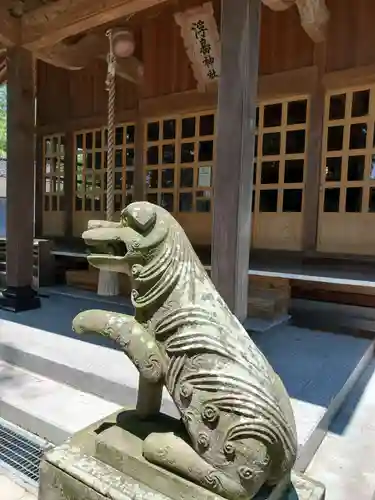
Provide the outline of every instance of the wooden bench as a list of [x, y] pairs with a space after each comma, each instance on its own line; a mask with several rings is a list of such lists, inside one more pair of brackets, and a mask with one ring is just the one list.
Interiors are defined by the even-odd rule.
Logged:
[[[328, 271], [317, 264], [307, 269], [284, 270], [270, 269], [249, 269], [249, 292], [248, 313], [249, 317], [273, 321], [288, 314], [291, 304], [291, 299], [301, 298], [359, 306], [375, 307], [375, 274], [370, 276], [369, 274], [347, 270], [336, 270]], [[363, 279], [365, 274], [371, 278]], [[210, 266], [205, 266], [207, 270], [211, 270]]]
[[[328, 271], [318, 265], [306, 269], [295, 267], [295, 269], [271, 268], [253, 268], [248, 270], [249, 282], [248, 316], [252, 318], [258, 318], [270, 322], [289, 315], [292, 298], [309, 298], [309, 299], [375, 307], [375, 273], [373, 280], [361, 279], [362, 273], [340, 270]], [[96, 292], [98, 281], [98, 272], [89, 265], [87, 269], [66, 271], [66, 283], [71, 286]], [[87, 256], [85, 252], [53, 251], [56, 256], [85, 260]], [[120, 295], [129, 296], [130, 290], [130, 281], [125, 275], [120, 277]], [[205, 266], [206, 270], [210, 273], [211, 267]]]

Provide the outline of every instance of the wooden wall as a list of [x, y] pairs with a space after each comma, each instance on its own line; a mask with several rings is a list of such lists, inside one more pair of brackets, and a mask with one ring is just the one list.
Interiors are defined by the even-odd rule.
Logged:
[[[141, 99], [154, 98], [196, 89], [196, 85], [183, 44], [179, 29], [173, 18], [176, 8], [174, 1], [148, 16], [144, 13], [142, 18], [135, 21], [135, 28], [138, 56], [144, 61], [145, 77], [144, 85], [139, 90], [132, 84], [122, 80], [118, 81], [117, 105], [118, 111], [137, 108], [137, 91]], [[105, 116], [106, 110], [105, 73], [107, 68], [104, 62], [98, 61], [83, 70], [69, 72], [42, 63], [38, 63], [38, 125], [60, 124], [92, 116]], [[375, 31], [372, 26], [375, 15], [375, 2], [371, 0], [327, 0], [331, 15], [327, 44], [326, 61], [326, 71], [331, 72], [375, 64]], [[262, 13], [260, 60], [260, 75], [272, 75], [314, 65], [314, 45], [301, 27], [297, 9], [293, 8], [283, 12], [274, 12], [264, 6]], [[179, 3], [179, 10], [202, 3], [204, 0], [184, 0]], [[220, 27], [220, 0], [213, 0], [216, 19]]]
[[375, 32], [374, 28], [375, 10], [375, 2], [372, 0], [326, 0], [331, 13], [331, 17], [327, 43], [327, 71], [335, 71], [369, 65], [375, 63]]
[[[375, 31], [372, 26], [372, 21], [375, 17], [375, 0], [326, 0], [331, 16], [326, 43], [315, 45], [301, 27], [298, 11], [295, 7], [283, 12], [274, 12], [266, 7], [262, 8], [259, 97], [263, 100], [286, 98], [293, 96], [310, 96], [312, 110], [315, 114], [311, 120], [308, 141], [310, 148], [308, 152], [308, 180], [306, 180], [305, 213], [312, 213], [314, 217], [304, 219], [301, 231], [311, 236], [311, 249], [319, 248], [316, 242], [319, 213], [318, 209], [321, 157], [322, 118], [324, 111], [324, 97], [327, 91], [357, 85], [375, 84]], [[140, 87], [121, 79], [117, 79], [116, 109], [118, 121], [138, 121], [141, 125], [143, 119], [161, 115], [165, 116], [187, 111], [206, 111], [214, 108], [216, 104], [216, 93], [195, 93], [197, 87], [178, 27], [174, 20], [174, 13], [200, 4], [207, 0], [180, 0], [176, 2], [167, 2], [160, 7], [142, 13], [131, 20], [136, 39], [136, 55], [144, 64], [144, 83]], [[38, 62], [37, 120], [39, 137], [53, 133], [68, 133], [72, 144], [72, 132], [85, 128], [104, 126], [107, 121], [106, 62], [98, 60], [82, 71], [70, 72]], [[220, 28], [220, 0], [213, 0], [216, 20]], [[138, 145], [138, 158], [142, 158], [142, 144]], [[273, 224], [276, 219], [272, 213]], [[260, 224], [263, 229], [268, 225]], [[359, 227], [356, 221], [353, 227]]]
[[[147, 99], [196, 89], [196, 83], [183, 44], [179, 28], [172, 17], [177, 10], [174, 2], [148, 18], [145, 14], [142, 20], [135, 24], [135, 29], [139, 56], [144, 62], [145, 77], [144, 84], [139, 91], [140, 98]], [[62, 124], [67, 121], [73, 121], [92, 116], [105, 116], [106, 108], [105, 74], [106, 70], [105, 63], [98, 61], [83, 70], [68, 72], [42, 63], [38, 63], [38, 125]], [[273, 12], [267, 8], [263, 8], [261, 33], [260, 74], [266, 75], [312, 66], [314, 48], [313, 44], [301, 27], [297, 10], [293, 9], [279, 13]], [[133, 84], [120, 80], [118, 83], [117, 110], [123, 110], [135, 108], [137, 104], [137, 90]], [[179, 3], [179, 10], [203, 3], [203, 0], [186, 0]], [[220, 27], [220, 0], [214, 0], [215, 16]]]

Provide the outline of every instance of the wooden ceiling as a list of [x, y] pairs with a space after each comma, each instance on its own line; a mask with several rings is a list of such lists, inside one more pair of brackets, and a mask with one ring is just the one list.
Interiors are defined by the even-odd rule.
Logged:
[[[34, 52], [35, 56], [50, 63], [71, 69], [77, 69], [84, 64], [85, 53], [81, 50], [87, 51], [87, 58], [91, 59], [97, 47], [100, 52], [99, 57], [105, 56], [100, 51], [105, 50], [100, 36], [104, 37], [105, 27], [112, 24], [126, 21], [141, 11], [159, 7], [168, 0], [8, 0], [0, 0], [0, 80], [5, 77], [4, 67], [6, 63], [5, 54], [2, 48], [18, 44]], [[309, 36], [316, 42], [322, 41], [325, 36], [325, 30], [329, 17], [326, 0], [261, 0], [265, 5], [274, 10], [280, 11], [291, 7], [299, 10], [302, 25]], [[74, 40], [78, 35], [88, 33], [91, 37], [94, 29], [96, 38], [84, 40], [84, 36], [73, 43], [66, 43], [68, 39]]]
[[0, 44], [8, 47], [18, 43], [32, 51], [38, 51], [56, 44], [67, 38], [89, 30], [115, 22], [119, 19], [132, 16], [141, 11], [164, 3], [168, 0], [32, 0], [0, 0]]
[[[5, 54], [2, 48], [20, 45], [34, 52], [35, 57], [55, 65], [69, 69], [79, 69], [87, 64], [95, 57], [102, 58], [106, 56], [108, 42], [105, 36], [105, 29], [110, 25], [126, 27], [129, 19], [144, 10], [156, 8], [168, 2], [166, 0], [17, 0], [0, 0], [0, 83], [4, 81], [6, 60]], [[118, 69], [119, 75], [132, 81], [138, 81], [142, 72], [141, 63], [134, 56], [126, 60], [119, 62]]]
[[29, 12], [42, 6], [48, 4], [52, 3], [59, 0], [7, 0], [6, 2], [9, 6], [9, 12], [17, 17]]

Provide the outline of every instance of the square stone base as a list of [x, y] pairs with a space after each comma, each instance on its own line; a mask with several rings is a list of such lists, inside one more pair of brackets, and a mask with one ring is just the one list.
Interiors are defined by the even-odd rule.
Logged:
[[[103, 500], [109, 497], [114, 500], [223, 500], [222, 497], [146, 461], [142, 455], [142, 441], [149, 433], [173, 431], [178, 433], [181, 426], [180, 422], [170, 417], [161, 416], [148, 422], [140, 422], [133, 411], [125, 411], [114, 415], [79, 433], [65, 444], [48, 452], [41, 463], [39, 500]], [[324, 500], [325, 490], [323, 486], [303, 476], [292, 473], [292, 478], [270, 491], [263, 491], [255, 500]]]

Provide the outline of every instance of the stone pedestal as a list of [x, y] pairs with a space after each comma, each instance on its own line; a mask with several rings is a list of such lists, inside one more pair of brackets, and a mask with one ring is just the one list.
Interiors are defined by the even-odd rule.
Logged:
[[[142, 440], [151, 432], [173, 432], [180, 434], [182, 427], [179, 421], [167, 416], [161, 415], [149, 421], [139, 421], [134, 411], [124, 411], [105, 419], [77, 434], [65, 444], [48, 452], [41, 463], [39, 500], [103, 500], [109, 497], [114, 500], [223, 500], [223, 498], [170, 472], [147, 462], [142, 455]], [[263, 491], [255, 500], [324, 500], [325, 490], [323, 486], [301, 475], [292, 474], [291, 483], [289, 480], [270, 491]]]

